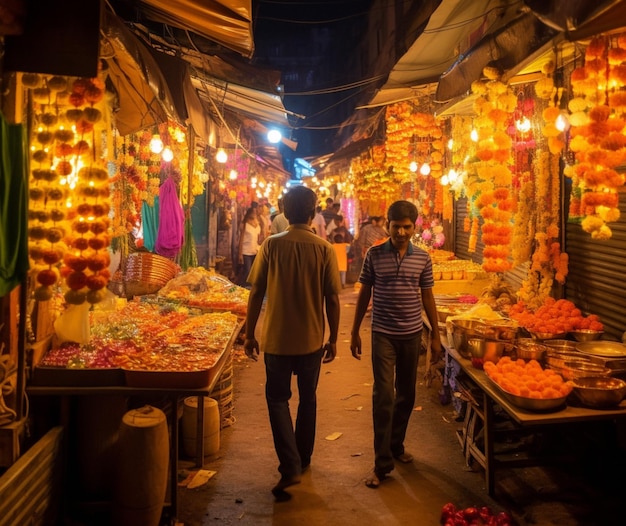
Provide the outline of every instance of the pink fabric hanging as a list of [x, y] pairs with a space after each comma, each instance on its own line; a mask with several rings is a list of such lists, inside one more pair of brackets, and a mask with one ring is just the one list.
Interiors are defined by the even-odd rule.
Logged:
[[168, 178], [160, 187], [159, 196], [159, 213], [158, 228], [155, 246], [155, 252], [165, 257], [171, 258], [177, 256], [183, 246], [184, 240], [184, 213], [179, 201], [175, 184], [172, 178]]

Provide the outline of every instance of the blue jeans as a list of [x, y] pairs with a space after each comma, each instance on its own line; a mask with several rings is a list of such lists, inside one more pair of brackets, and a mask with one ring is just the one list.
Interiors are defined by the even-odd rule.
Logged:
[[[279, 462], [279, 471], [283, 478], [297, 478], [303, 469], [309, 465], [314, 446], [316, 427], [316, 391], [320, 373], [323, 349], [307, 355], [275, 355], [264, 353], [266, 372], [266, 398], [275, 448]], [[297, 376], [297, 381], [299, 400], [295, 428], [293, 424], [289, 407], [289, 401], [291, 397], [291, 378], [293, 373]]]
[[407, 339], [398, 339], [379, 332], [372, 332], [372, 360], [374, 381], [373, 392], [373, 416], [375, 463], [375, 472], [379, 477], [389, 473], [394, 467], [393, 458], [404, 453], [404, 441], [408, 424], [415, 400], [418, 358], [421, 345], [421, 331]]

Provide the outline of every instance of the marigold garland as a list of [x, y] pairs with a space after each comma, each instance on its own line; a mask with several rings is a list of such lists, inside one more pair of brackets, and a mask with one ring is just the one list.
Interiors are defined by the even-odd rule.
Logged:
[[626, 33], [614, 37], [599, 36], [592, 38], [585, 52], [585, 65], [573, 71], [570, 78], [575, 97], [569, 104], [570, 111], [574, 112], [570, 118], [572, 139], [570, 147], [575, 154], [576, 166], [565, 173], [573, 180], [570, 210], [570, 219], [582, 216], [581, 227], [595, 239], [609, 239], [613, 234], [607, 223], [616, 220], [620, 217], [618, 188], [624, 184], [624, 176], [614, 169], [626, 160], [626, 136], [623, 131], [626, 115], [626, 52], [621, 43], [626, 41]]

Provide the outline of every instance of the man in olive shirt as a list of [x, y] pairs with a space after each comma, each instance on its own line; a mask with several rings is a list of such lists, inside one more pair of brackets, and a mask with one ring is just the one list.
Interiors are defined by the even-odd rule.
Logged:
[[[327, 363], [335, 359], [340, 310], [339, 295], [341, 284], [335, 253], [332, 245], [315, 234], [311, 226], [317, 200], [314, 192], [307, 187], [295, 187], [284, 196], [284, 212], [290, 224], [287, 230], [267, 238], [261, 246], [248, 277], [251, 287], [248, 305], [244, 347], [247, 356], [257, 361], [261, 346], [263, 350], [266, 370], [266, 398], [281, 478], [272, 491], [277, 500], [286, 500], [291, 497], [284, 489], [300, 482], [302, 472], [309, 467], [314, 445], [316, 425], [316, 391], [322, 362]], [[289, 408], [292, 373], [297, 376], [299, 400], [295, 430]], [[255, 337], [255, 331], [265, 296], [267, 297], [260, 347]], [[329, 338], [324, 344], [325, 314], [328, 320]]]

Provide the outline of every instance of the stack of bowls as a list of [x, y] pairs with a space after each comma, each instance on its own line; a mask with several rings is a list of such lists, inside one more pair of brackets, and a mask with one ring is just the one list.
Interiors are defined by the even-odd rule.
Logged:
[[470, 359], [471, 357], [468, 340], [472, 338], [480, 337], [480, 329], [483, 325], [483, 321], [479, 319], [456, 319], [451, 321], [452, 333], [454, 347], [459, 354], [466, 359]]

